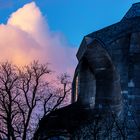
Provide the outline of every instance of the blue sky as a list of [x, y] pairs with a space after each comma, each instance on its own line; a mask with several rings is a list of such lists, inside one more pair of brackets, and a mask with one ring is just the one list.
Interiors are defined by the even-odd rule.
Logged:
[[[133, 3], [140, 2], [140, 0], [87, 0], [35, 0], [35, 1], [37, 5], [48, 22], [49, 26], [52, 31], [58, 31], [63, 33], [69, 43], [73, 46], [79, 47], [79, 45], [84, 35], [102, 28], [106, 26], [110, 25], [119, 21], [131, 6]], [[9, 18], [10, 14], [27, 3], [32, 2], [32, 0], [0, 0], [0, 23], [6, 23], [7, 19]]]

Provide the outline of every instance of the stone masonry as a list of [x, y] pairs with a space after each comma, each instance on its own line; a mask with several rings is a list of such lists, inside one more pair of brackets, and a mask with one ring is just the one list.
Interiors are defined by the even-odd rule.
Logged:
[[[108, 138], [103, 138], [103, 134], [105, 129], [105, 125], [101, 127], [100, 133], [96, 138], [90, 135], [87, 139], [113, 139], [111, 140], [117, 139], [136, 140], [140, 140], [140, 3], [135, 3], [126, 14], [123, 19], [119, 22], [95, 32], [89, 34], [84, 37], [77, 53], [77, 57], [79, 62], [77, 66], [73, 80], [72, 89], [72, 104], [66, 107], [62, 108], [50, 113], [44, 118], [40, 122], [40, 124], [35, 136], [35, 139], [44, 140], [48, 138], [54, 137], [58, 137], [63, 136], [65, 140], [70, 136], [71, 139], [78, 139], [78, 133], [81, 129], [83, 134], [86, 127], [84, 126], [89, 126], [95, 122], [97, 123], [97, 116], [102, 116], [99, 124], [103, 122], [104, 118], [111, 116], [110, 120], [115, 120], [116, 127], [112, 127], [112, 135], [108, 135]], [[81, 134], [80, 139], [86, 139]], [[99, 138], [100, 134], [102, 137]], [[116, 129], [118, 133], [120, 134], [116, 133]]]

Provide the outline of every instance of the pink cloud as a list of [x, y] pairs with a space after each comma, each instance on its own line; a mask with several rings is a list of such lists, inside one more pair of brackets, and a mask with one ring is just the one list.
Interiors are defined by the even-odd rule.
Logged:
[[17, 10], [16, 12], [12, 13], [6, 24], [0, 24], [0, 57], [1, 55], [0, 60], [4, 61], [5, 60], [9, 60], [19, 65], [29, 64], [32, 60], [38, 60], [41, 62], [47, 62], [51, 63], [51, 68], [59, 73], [63, 72], [67, 72], [72, 73], [74, 70], [76, 63], [76, 56], [75, 58], [76, 49], [69, 46], [65, 38], [62, 33], [56, 33], [51, 31], [47, 22], [42, 15], [39, 9], [34, 2], [33, 2], [23, 6], [23, 7]]

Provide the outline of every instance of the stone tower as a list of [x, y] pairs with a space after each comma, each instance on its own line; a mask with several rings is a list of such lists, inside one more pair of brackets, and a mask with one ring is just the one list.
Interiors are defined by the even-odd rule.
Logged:
[[[77, 53], [77, 57], [79, 62], [77, 66], [73, 80], [72, 89], [72, 104], [66, 107], [62, 108], [50, 113], [44, 118], [40, 121], [40, 125], [35, 137], [41, 140], [49, 135], [53, 133], [54, 135], [59, 133], [62, 134], [67, 133], [67, 135], [71, 135], [81, 128], [90, 117], [96, 119], [96, 116], [99, 115], [103, 118], [114, 115], [122, 121], [123, 121], [118, 129], [121, 127], [122, 130], [119, 130], [123, 138], [130, 140], [136, 140], [140, 139], [140, 2], [133, 5], [120, 22], [107, 27], [95, 32], [89, 34], [84, 37]], [[123, 129], [122, 124], [123, 125], [131, 129]], [[112, 137], [117, 136], [114, 132]]]

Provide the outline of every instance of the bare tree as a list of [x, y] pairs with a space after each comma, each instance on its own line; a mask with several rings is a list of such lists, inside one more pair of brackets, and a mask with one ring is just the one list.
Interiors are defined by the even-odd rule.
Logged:
[[65, 98], [67, 93], [70, 91], [70, 87], [68, 90], [68, 87], [69, 83], [67, 74], [64, 74], [58, 78], [63, 87], [56, 87], [51, 85], [48, 81], [48, 77], [51, 73], [51, 71], [48, 67], [48, 64], [40, 64], [36, 61], [35, 61], [29, 65], [19, 69], [19, 68], [15, 66], [8, 62], [0, 64], [0, 139], [6, 138], [9, 140], [13, 140], [20, 139], [24, 140], [31, 139], [40, 118], [44, 116], [51, 111], [56, 109], [61, 105]]
[[[68, 103], [69, 99], [67, 99], [70, 94], [71, 90], [71, 85], [70, 76], [66, 73], [64, 73], [59, 76], [58, 77], [58, 81], [60, 85], [61, 83], [61, 86], [54, 91], [53, 92], [55, 92], [55, 94], [50, 93], [52, 92], [53, 91], [51, 89], [55, 89], [53, 88], [52, 87], [49, 91], [50, 92], [49, 96], [46, 98], [44, 98], [44, 99], [43, 103], [44, 101], [43, 107], [44, 105], [44, 114], [43, 116], [47, 115], [50, 112], [55, 110], [59, 107], [61, 106], [59, 105], [66, 106]], [[53, 104], [49, 107], [48, 108], [48, 103], [52, 97], [55, 98], [55, 103]], [[64, 99], [66, 101], [64, 102]], [[65, 103], [66, 103], [67, 104], [63, 104]]]
[[0, 134], [1, 138], [3, 137], [7, 137], [8, 139], [8, 140], [12, 139], [14, 140], [16, 139], [14, 127], [13, 123], [16, 117], [19, 112], [17, 111], [17, 107], [14, 101], [18, 99], [19, 93], [18, 89], [15, 88], [18, 82], [18, 76], [16, 72], [15, 66], [11, 65], [10, 63], [6, 62], [7, 63], [2, 63], [0, 66], [0, 117], [1, 123]]

